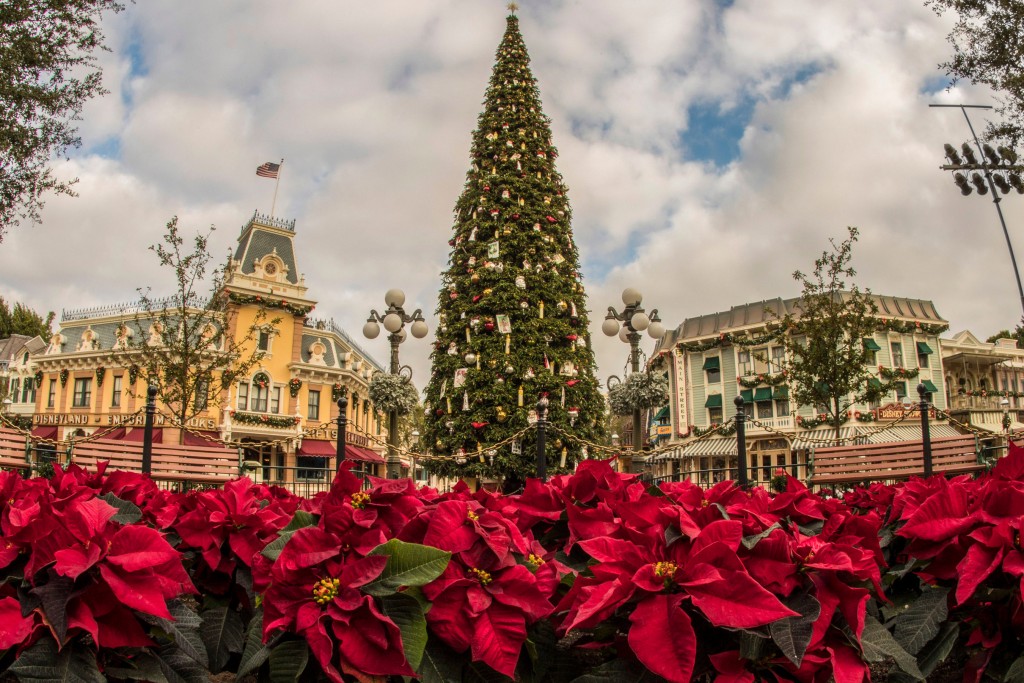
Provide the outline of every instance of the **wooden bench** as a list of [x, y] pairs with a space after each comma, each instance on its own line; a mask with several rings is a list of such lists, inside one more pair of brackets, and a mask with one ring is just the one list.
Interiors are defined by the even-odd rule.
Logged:
[[26, 457], [26, 434], [12, 428], [0, 427], [0, 469], [13, 469], [27, 471], [31, 469], [31, 464]]
[[[924, 475], [923, 441], [905, 441], [862, 445], [818, 448], [813, 449], [809, 461], [810, 483], [815, 486], [829, 486], [874, 481], [901, 480]], [[984, 469], [985, 465], [979, 461], [977, 437], [971, 435], [931, 439], [932, 474], [960, 474], [977, 472]]]
[[[176, 445], [152, 444], [151, 476], [154, 480], [184, 483], [218, 485], [239, 476], [239, 459], [236, 450], [225, 448], [207, 448]], [[143, 444], [139, 442], [97, 439], [73, 446], [71, 461], [76, 464], [93, 470], [99, 462], [108, 461], [108, 471], [116, 469], [141, 472]]]

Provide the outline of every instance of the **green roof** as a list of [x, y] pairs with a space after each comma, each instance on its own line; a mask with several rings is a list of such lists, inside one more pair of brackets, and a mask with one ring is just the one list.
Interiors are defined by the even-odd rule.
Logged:
[[768, 401], [772, 400], [772, 392], [771, 388], [767, 387], [756, 388], [752, 399], [756, 402], [764, 401]]
[[745, 389], [740, 391], [740, 395], [743, 399], [745, 403], [753, 403], [753, 389]]
[[917, 345], [918, 355], [929, 355], [933, 354], [933, 350], [929, 347], [927, 343], [923, 342], [917, 342], [916, 347]]
[[720, 370], [720, 356], [713, 356], [705, 358], [702, 370]]
[[881, 348], [876, 342], [873, 338], [863, 338], [862, 342], [865, 350], [876, 352], [881, 350]]
[[705, 408], [720, 408], [723, 406], [722, 395], [720, 394], [712, 394], [707, 397], [705, 404]]
[[669, 406], [664, 406], [657, 412], [653, 419], [656, 422], [664, 418], [668, 418]]

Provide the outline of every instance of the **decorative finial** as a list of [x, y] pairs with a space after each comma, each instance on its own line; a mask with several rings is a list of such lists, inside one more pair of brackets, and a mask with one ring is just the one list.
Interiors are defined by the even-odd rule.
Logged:
[[518, 5], [514, 2], [512, 2], [507, 5], [507, 9], [513, 14], [518, 10]]

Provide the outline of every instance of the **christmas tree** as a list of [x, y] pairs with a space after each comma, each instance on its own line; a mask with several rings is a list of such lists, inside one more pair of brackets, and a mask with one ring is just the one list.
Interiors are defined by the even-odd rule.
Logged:
[[558, 153], [551, 140], [550, 120], [543, 114], [538, 87], [529, 67], [529, 58], [512, 5], [472, 142], [471, 167], [456, 206], [450, 257], [439, 294], [437, 339], [432, 355], [432, 375], [427, 389], [426, 444], [442, 457], [427, 463], [432, 472], [440, 475], [503, 478], [507, 485], [536, 474], [535, 430], [509, 441], [536, 421], [538, 399], [547, 397], [550, 431], [546, 448], [548, 472], [566, 471], [587, 454], [586, 444], [604, 436], [604, 402], [595, 376], [586, 305], [565, 185], [554, 164]]

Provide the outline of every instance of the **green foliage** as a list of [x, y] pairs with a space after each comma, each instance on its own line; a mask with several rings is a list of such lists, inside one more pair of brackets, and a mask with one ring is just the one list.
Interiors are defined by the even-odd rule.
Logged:
[[[472, 164], [457, 203], [449, 263], [444, 275], [438, 306], [439, 324], [432, 359], [432, 375], [426, 390], [428, 407], [422, 447], [449, 457], [464, 449], [470, 454], [508, 438], [529, 426], [528, 415], [543, 394], [550, 399], [549, 418], [554, 425], [591, 441], [604, 436], [603, 409], [590, 342], [585, 296], [581, 281], [578, 251], [573, 241], [567, 189], [554, 164], [557, 153], [515, 15], [509, 17], [471, 144]], [[494, 459], [473, 457], [462, 467], [452, 459], [433, 461], [427, 467], [440, 475], [505, 477], [515, 480], [534, 474], [536, 460], [532, 438], [521, 441], [521, 453], [514, 453], [508, 444], [497, 450]], [[580, 447], [567, 442], [569, 468], [581, 457]], [[578, 418], [570, 427], [570, 408], [577, 408]]]
[[847, 239], [840, 242], [830, 240], [833, 249], [824, 252], [816, 261], [811, 276], [798, 271], [793, 276], [802, 286], [802, 293], [796, 305], [797, 315], [786, 314], [782, 322], [785, 327], [797, 332], [780, 337], [786, 352], [782, 367], [789, 379], [790, 397], [799, 405], [811, 405], [823, 408], [827, 421], [835, 425], [838, 439], [839, 425], [847, 418], [847, 412], [853, 404], [875, 400], [892, 390], [897, 380], [889, 378], [873, 386], [868, 382], [875, 377], [869, 365], [870, 352], [863, 347], [863, 338], [872, 336], [877, 326], [877, 307], [869, 290], [861, 291], [856, 284], [847, 285], [846, 279], [857, 275], [850, 265], [853, 245], [857, 240], [859, 230], [849, 226]]
[[449, 563], [451, 553], [426, 546], [393, 539], [371, 550], [370, 555], [388, 555], [388, 561], [383, 571], [377, 579], [363, 586], [362, 591], [378, 597], [392, 594], [404, 587], [418, 587], [426, 585], [441, 575]]
[[45, 319], [38, 313], [17, 301], [12, 311], [4, 299], [0, 296], [0, 339], [9, 337], [13, 334], [41, 337], [44, 341], [49, 342], [52, 333], [51, 329], [55, 316], [53, 311], [48, 312]]
[[954, 57], [938, 66], [955, 80], [966, 79], [973, 83], [987, 85], [1000, 96], [1000, 105], [996, 110], [1003, 120], [989, 123], [987, 133], [988, 138], [1001, 140], [1011, 147], [1019, 145], [1024, 137], [1024, 41], [1020, 40], [1024, 32], [1024, 0], [924, 0], [939, 15], [951, 10], [956, 16], [956, 22], [948, 36]]
[[1015, 339], [1017, 348], [1024, 348], [1024, 327], [1018, 325], [1012, 333], [1008, 330], [1002, 330], [991, 336], [986, 339], [986, 343], [994, 343], [1000, 339]]
[[664, 375], [645, 372], [633, 373], [624, 381], [616, 385], [609, 390], [609, 402], [613, 415], [630, 415], [635, 410], [643, 410], [661, 406], [668, 402], [668, 380]]
[[103, 49], [100, 19], [104, 12], [121, 10], [122, 4], [114, 0], [5, 0], [0, 6], [0, 126], [0, 241], [7, 227], [21, 224], [20, 220], [39, 221], [44, 195], [51, 192], [73, 196], [72, 181], [59, 180], [52, 175], [50, 160], [81, 144], [74, 124], [87, 100], [104, 93], [94, 51]]
[[376, 373], [371, 380], [368, 389], [369, 397], [376, 409], [388, 414], [393, 410], [400, 415], [405, 415], [411, 412], [418, 403], [416, 391], [410, 381], [405, 376], [383, 373]]
[[207, 280], [211, 259], [209, 239], [214, 229], [193, 235], [192, 251], [186, 251], [185, 240], [179, 230], [177, 216], [167, 223], [162, 243], [150, 246], [161, 266], [172, 271], [177, 291], [168, 299], [153, 299], [147, 290], [139, 289], [138, 312], [133, 321], [123, 354], [127, 355], [124, 364], [138, 365], [141, 378], [158, 387], [158, 397], [172, 412], [180, 424], [212, 407], [218, 407], [225, 393], [215, 390], [222, 377], [247, 377], [264, 355], [254, 343], [262, 326], [276, 324], [280, 319], [268, 320], [262, 308], [249, 328], [232, 332], [234, 310], [223, 290], [223, 273], [218, 270], [212, 273], [211, 295], [208, 301], [198, 291]]

